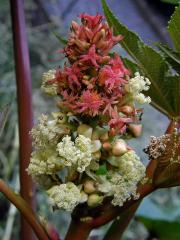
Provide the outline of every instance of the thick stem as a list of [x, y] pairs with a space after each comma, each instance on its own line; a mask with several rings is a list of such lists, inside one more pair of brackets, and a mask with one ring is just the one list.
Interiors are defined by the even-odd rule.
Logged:
[[118, 219], [114, 220], [114, 221], [108, 230], [103, 240], [118, 240], [122, 238], [123, 234], [130, 222], [134, 216], [135, 213], [141, 202], [141, 200], [131, 206], [120, 215]]
[[171, 120], [167, 128], [166, 133], [167, 134], [172, 134], [175, 128], [179, 128], [179, 124], [178, 121], [174, 120]]
[[[33, 120], [32, 105], [31, 82], [30, 70], [29, 55], [26, 35], [25, 22], [24, 9], [23, 0], [10, 0], [11, 6], [12, 25], [13, 33], [14, 48], [15, 62], [16, 71], [17, 93], [18, 108], [19, 126], [20, 154], [20, 192], [22, 196], [33, 210], [35, 208], [34, 193], [34, 187], [31, 179], [27, 174], [26, 170], [28, 166], [31, 152], [32, 149], [31, 142], [29, 135], [29, 132], [32, 127]], [[23, 216], [21, 216], [21, 239], [31, 240], [34, 239], [33, 232], [29, 225], [27, 223]]]
[[[23, 198], [19, 195], [15, 193], [7, 186], [5, 182], [0, 179], [0, 190], [9, 201], [12, 202], [21, 213], [24, 217], [24, 218], [29, 224], [32, 228], [36, 234], [39, 240], [49, 240], [49, 238], [47, 234], [43, 228], [40, 223], [37, 219], [35, 214], [33, 211]], [[28, 236], [24, 238], [21, 238], [22, 240], [27, 239], [29, 239]]]
[[69, 227], [68, 231], [66, 235], [65, 240], [86, 240], [88, 237], [92, 229], [90, 226], [85, 223], [81, 222], [79, 222], [72, 220]]

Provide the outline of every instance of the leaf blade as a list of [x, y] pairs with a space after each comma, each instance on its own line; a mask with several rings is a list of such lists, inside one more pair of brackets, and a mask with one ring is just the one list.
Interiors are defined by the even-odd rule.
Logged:
[[135, 62], [139, 68], [141, 73], [142, 74], [149, 78], [151, 82], [151, 86], [149, 91], [144, 94], [151, 96], [152, 101], [152, 105], [160, 111], [166, 115], [172, 118], [172, 117], [176, 116], [176, 112], [174, 112], [169, 102], [169, 98], [167, 94], [166, 84], [163, 80], [168, 73], [168, 66], [163, 57], [156, 51], [150, 47], [143, 43], [143, 42], [134, 32], [130, 31], [127, 27], [120, 23], [109, 8], [105, 0], [102, 0], [102, 4], [105, 15], [109, 24], [113, 28], [115, 35], [121, 34], [126, 37], [120, 42], [121, 46], [125, 49]]
[[174, 12], [168, 25], [168, 30], [173, 41], [175, 47], [178, 52], [180, 52], [180, 6], [178, 6], [177, 8], [176, 6], [175, 12]]
[[180, 53], [173, 51], [174, 50], [170, 48], [166, 45], [160, 44], [162, 43], [158, 43], [156, 44], [157, 46], [164, 55], [164, 56], [166, 60], [171, 66], [179, 75], [180, 72]]

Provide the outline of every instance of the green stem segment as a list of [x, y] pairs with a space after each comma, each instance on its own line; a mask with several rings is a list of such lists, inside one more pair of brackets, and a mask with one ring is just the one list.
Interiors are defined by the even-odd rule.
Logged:
[[19, 195], [13, 192], [10, 187], [8, 187], [4, 181], [0, 179], [0, 190], [9, 201], [12, 202], [21, 213], [27, 222], [31, 227], [34, 231], [36, 235], [39, 240], [48, 240], [50, 239], [39, 221], [38, 221], [34, 212], [33, 211], [23, 198]]

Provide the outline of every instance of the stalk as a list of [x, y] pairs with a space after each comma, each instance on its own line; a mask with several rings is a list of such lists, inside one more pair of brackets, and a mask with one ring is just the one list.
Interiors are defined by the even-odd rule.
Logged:
[[113, 239], [114, 240], [118, 240], [122, 238], [123, 234], [130, 222], [134, 216], [135, 213], [141, 202], [141, 200], [131, 206], [119, 216], [119, 219], [115, 220], [114, 221], [111, 225], [104, 237], [103, 240], [109, 240]]
[[[49, 240], [49, 238], [47, 234], [36, 217], [35, 213], [33, 211], [29, 206], [25, 200], [19, 195], [15, 193], [8, 187], [4, 181], [0, 179], [0, 192], [2, 192], [7, 199], [14, 204], [24, 217], [24, 221], [25, 220], [30, 224], [27, 226], [31, 226], [39, 240]], [[29, 238], [28, 234], [25, 238], [21, 238], [22, 240], [29, 239]]]
[[[33, 209], [35, 210], [34, 190], [34, 186], [30, 178], [27, 174], [26, 169], [29, 163], [32, 146], [31, 141], [29, 136], [29, 132], [32, 127], [33, 122], [32, 103], [31, 84], [30, 67], [28, 47], [26, 35], [25, 21], [23, 0], [10, 0], [11, 8], [12, 25], [14, 46], [15, 67], [16, 71], [17, 94], [18, 110], [19, 132], [19, 136], [20, 148], [19, 152], [20, 158], [20, 193], [21, 195], [29, 205]], [[32, 230], [22, 215], [21, 216], [21, 239], [31, 240], [35, 239]]]
[[74, 221], [73, 218], [72, 220], [69, 227], [68, 231], [66, 235], [65, 240], [84, 240], [88, 239], [88, 237], [90, 233], [92, 228], [85, 223], [81, 222]]

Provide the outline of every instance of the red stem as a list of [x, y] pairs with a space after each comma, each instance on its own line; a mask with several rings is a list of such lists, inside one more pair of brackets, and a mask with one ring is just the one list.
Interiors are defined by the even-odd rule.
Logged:
[[179, 126], [177, 125], [179, 125], [178, 121], [174, 120], [171, 120], [165, 133], [168, 134], [172, 134], [175, 128], [179, 128]]
[[81, 222], [77, 222], [73, 220], [72, 220], [69, 227], [68, 232], [65, 238], [65, 240], [86, 240], [88, 237], [92, 229], [92, 228], [85, 223]]
[[[5, 182], [0, 179], [0, 192], [2, 192], [8, 200], [12, 202], [16, 207], [22, 213], [26, 220], [33, 229], [37, 236], [39, 240], [49, 240], [49, 238], [47, 234], [36, 217], [35, 213], [33, 211], [24, 200], [22, 197], [17, 194], [16, 194], [7, 186]], [[23, 240], [28, 239], [28, 235], [24, 238], [20, 238]]]
[[131, 206], [119, 216], [119, 219], [115, 219], [113, 223], [111, 225], [103, 239], [104, 240], [109, 240], [114, 239], [112, 240], [117, 240], [121, 239], [125, 230], [134, 216], [135, 213], [141, 202], [141, 200]]
[[[28, 47], [26, 35], [25, 22], [24, 9], [23, 0], [10, 0], [11, 6], [12, 25], [13, 33], [14, 48], [15, 62], [16, 72], [17, 94], [18, 107], [19, 127], [20, 155], [20, 192], [22, 196], [31, 207], [33, 209], [35, 209], [34, 190], [34, 186], [30, 178], [27, 174], [26, 169], [29, 163], [32, 146], [31, 141], [29, 136], [29, 132], [32, 127], [33, 120], [32, 105], [31, 82], [30, 68]], [[21, 239], [31, 240], [34, 239], [33, 232], [21, 214]]]

